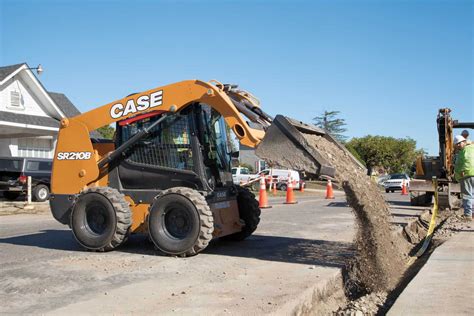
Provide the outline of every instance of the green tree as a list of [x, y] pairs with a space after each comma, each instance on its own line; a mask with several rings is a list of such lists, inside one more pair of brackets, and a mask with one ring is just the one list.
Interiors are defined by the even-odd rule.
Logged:
[[115, 132], [115, 129], [109, 125], [105, 125], [107, 126], [103, 126], [97, 129], [97, 131], [101, 136], [102, 138], [107, 139], [113, 139], [113, 136]]
[[320, 127], [326, 131], [332, 136], [341, 142], [345, 142], [347, 140], [347, 136], [343, 135], [347, 130], [345, 127], [346, 126], [345, 119], [337, 118], [341, 111], [324, 111], [321, 116], [316, 116], [313, 120], [316, 126]]
[[416, 158], [420, 151], [416, 149], [416, 141], [410, 138], [397, 139], [392, 137], [376, 136], [369, 135], [361, 138], [353, 138], [347, 143], [347, 147], [357, 152], [358, 156], [364, 161], [370, 174], [374, 167], [381, 167], [390, 173], [405, 172], [409, 172]]

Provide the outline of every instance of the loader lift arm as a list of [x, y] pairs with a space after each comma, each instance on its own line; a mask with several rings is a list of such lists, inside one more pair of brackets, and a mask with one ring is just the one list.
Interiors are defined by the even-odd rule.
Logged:
[[[144, 92], [131, 95], [72, 118], [64, 118], [61, 123], [53, 168], [52, 191], [57, 194], [66, 194], [77, 193], [92, 183], [98, 181], [100, 174], [100, 169], [122, 152], [125, 148], [118, 149], [110, 153], [105, 157], [101, 157], [94, 149], [88, 133], [100, 127], [129, 118], [136, 115], [156, 111], [173, 113], [179, 111], [191, 103], [198, 102], [207, 104], [219, 112], [224, 118], [227, 124], [234, 132], [242, 144], [251, 147], [256, 147], [265, 135], [265, 131], [251, 128], [247, 123], [241, 113], [254, 122], [258, 123], [264, 127], [268, 127], [271, 123], [272, 118], [259, 109], [258, 100], [245, 91], [236, 90], [234, 86], [222, 84], [216, 81], [207, 82], [196, 80], [188, 80], [149, 90]], [[75, 160], [75, 164], [70, 164], [67, 160]], [[138, 134], [136, 139], [142, 137]]]

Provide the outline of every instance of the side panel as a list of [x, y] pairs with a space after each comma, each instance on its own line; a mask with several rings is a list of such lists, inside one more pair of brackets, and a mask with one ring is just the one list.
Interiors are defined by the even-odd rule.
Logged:
[[97, 164], [97, 158], [89, 136], [89, 131], [86, 126], [79, 122], [74, 120], [66, 121], [67, 127], [60, 129], [53, 164], [51, 184], [51, 189], [54, 194], [74, 194], [78, 193], [90, 183], [97, 180], [99, 176], [99, 172]]

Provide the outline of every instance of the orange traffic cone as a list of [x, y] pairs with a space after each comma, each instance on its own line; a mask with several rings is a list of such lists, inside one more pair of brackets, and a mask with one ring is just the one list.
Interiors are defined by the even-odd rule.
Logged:
[[332, 184], [331, 180], [328, 180], [326, 190], [326, 197], [324, 198], [328, 199], [332, 199], [336, 198], [334, 196]]
[[401, 195], [408, 195], [406, 184], [405, 180], [403, 180], [402, 185], [402, 190]]
[[304, 184], [306, 184], [302, 181], [300, 181], [300, 192], [304, 192]]
[[288, 179], [286, 197], [286, 202], [283, 204], [296, 204], [297, 202], [294, 197], [293, 186], [293, 182], [290, 176]]
[[273, 195], [276, 196], [277, 194], [277, 181], [273, 182]]
[[262, 208], [270, 208], [273, 207], [268, 204], [268, 202], [266, 188], [265, 178], [261, 176], [260, 181], [259, 202], [259, 207]]

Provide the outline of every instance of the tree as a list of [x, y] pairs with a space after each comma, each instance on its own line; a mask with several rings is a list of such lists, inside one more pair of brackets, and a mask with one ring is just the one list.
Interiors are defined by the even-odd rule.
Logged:
[[97, 129], [97, 132], [105, 139], [113, 139], [113, 136], [115, 132], [115, 129], [109, 125], [105, 125], [107, 126], [103, 126]]
[[313, 120], [315, 123], [315, 125], [327, 131], [330, 135], [334, 137], [341, 142], [345, 142], [347, 140], [347, 136], [343, 135], [347, 130], [345, 127], [346, 126], [345, 119], [337, 118], [340, 112], [341, 111], [324, 111], [321, 116], [316, 116]]
[[416, 141], [408, 137], [403, 139], [398, 139], [391, 137], [369, 135], [364, 137], [351, 139], [346, 145], [349, 150], [354, 150], [365, 163], [370, 174], [374, 167], [381, 167], [388, 172], [392, 173], [403, 172], [409, 172], [416, 158], [420, 151], [416, 149]]

